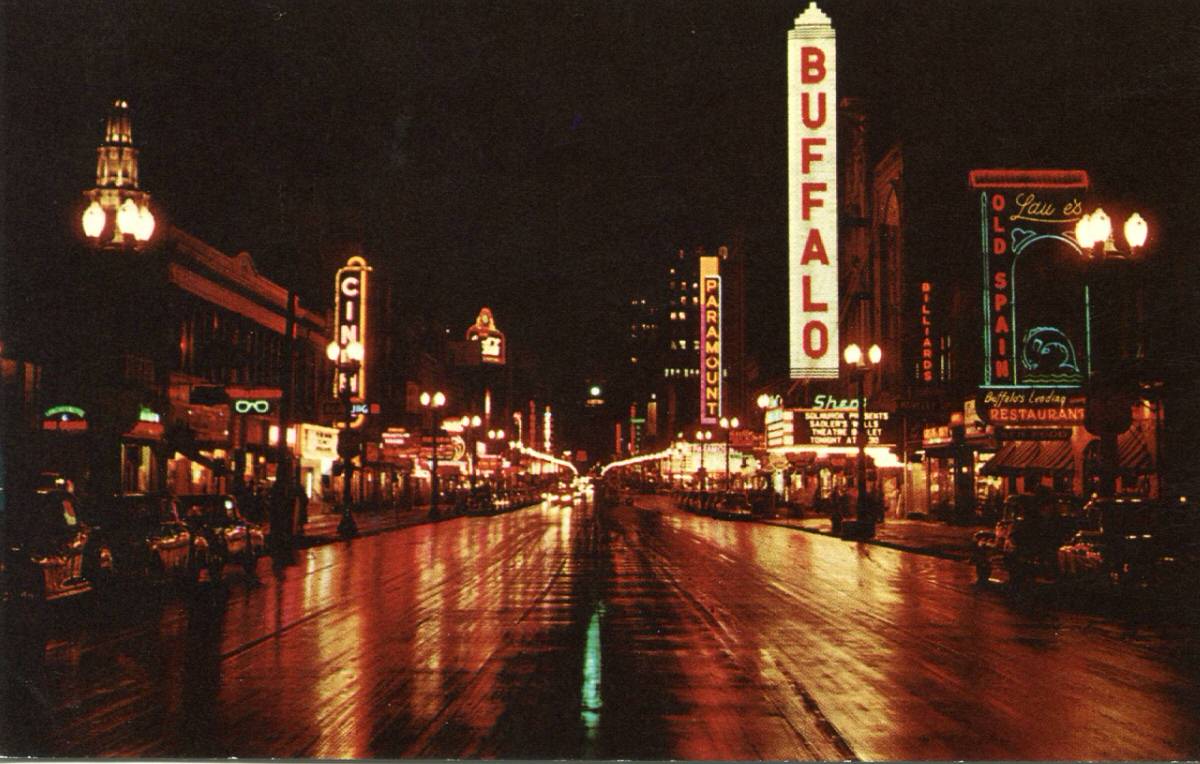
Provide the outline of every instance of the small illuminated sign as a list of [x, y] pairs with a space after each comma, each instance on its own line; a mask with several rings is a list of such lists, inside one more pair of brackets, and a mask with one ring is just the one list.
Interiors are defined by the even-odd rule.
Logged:
[[86, 414], [85, 410], [79, 407], [70, 405], [58, 405], [47, 409], [44, 413], [44, 418], [59, 418], [60, 420], [73, 419], [82, 419], [86, 418]]
[[271, 410], [271, 402], [266, 399], [233, 399], [231, 404], [235, 413], [244, 415], [249, 414], [268, 414]]
[[58, 405], [47, 409], [43, 414], [42, 429], [49, 431], [76, 432], [86, 431], [88, 427], [85, 410], [77, 406], [67, 405]]
[[478, 341], [480, 345], [480, 362], [500, 365], [505, 364], [505, 341], [504, 334], [497, 328], [490, 308], [483, 307], [472, 326], [467, 331], [466, 338], [470, 341]]
[[788, 200], [789, 370], [791, 378], [837, 378], [839, 374], [838, 227], [836, 36], [829, 17], [811, 1], [788, 34], [787, 46]]

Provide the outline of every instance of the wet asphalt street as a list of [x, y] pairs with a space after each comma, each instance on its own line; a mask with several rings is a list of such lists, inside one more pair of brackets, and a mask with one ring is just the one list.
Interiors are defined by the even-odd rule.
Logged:
[[305, 550], [284, 567], [260, 560], [257, 583], [231, 574], [225, 584], [192, 592], [154, 591], [55, 606], [48, 621], [6, 623], [3, 753], [81, 756], [747, 759], [819, 758], [906, 759], [1174, 759], [1200, 756], [1200, 659], [1193, 627], [1156, 620], [1153, 625], [975, 585], [967, 564], [760, 524], [722, 521], [678, 512], [661, 498], [643, 497], [637, 507], [545, 504], [491, 518], [459, 518]]

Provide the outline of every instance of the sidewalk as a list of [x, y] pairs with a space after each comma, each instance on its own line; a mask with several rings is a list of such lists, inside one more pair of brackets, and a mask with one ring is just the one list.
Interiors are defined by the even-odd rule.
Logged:
[[[972, 538], [975, 532], [992, 527], [979, 525], [958, 526], [936, 521], [931, 521], [889, 518], [877, 525], [875, 537], [864, 542], [880, 546], [956, 560], [968, 560], [973, 543]], [[762, 523], [794, 528], [811, 533], [833, 536], [831, 522], [828, 517], [808, 517], [804, 518], [777, 518], [761, 519]]]
[[[358, 529], [358, 536], [371, 535], [389, 530], [413, 526], [431, 521], [429, 517], [429, 505], [419, 505], [406, 510], [397, 510], [387, 508], [357, 511], [353, 512], [353, 517]], [[300, 533], [295, 538], [294, 544], [298, 548], [306, 548], [341, 540], [337, 530], [342, 516], [340, 512], [323, 512], [310, 516]], [[449, 508], [442, 504], [441, 508], [444, 514]]]

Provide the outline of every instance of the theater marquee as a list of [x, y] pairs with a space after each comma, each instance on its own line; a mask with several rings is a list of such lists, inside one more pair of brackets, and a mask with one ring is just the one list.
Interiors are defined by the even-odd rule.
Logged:
[[830, 19], [813, 2], [796, 18], [794, 28], [789, 31], [787, 46], [788, 107], [789, 329], [789, 365], [791, 378], [838, 378], [839, 368], [838, 238], [836, 38]]

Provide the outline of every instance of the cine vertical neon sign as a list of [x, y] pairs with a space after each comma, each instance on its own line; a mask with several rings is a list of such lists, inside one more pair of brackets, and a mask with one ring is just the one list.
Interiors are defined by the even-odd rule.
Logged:
[[789, 335], [789, 369], [791, 378], [837, 378], [839, 373], [838, 230], [836, 48], [836, 36], [829, 17], [811, 1], [788, 34], [787, 51], [788, 107]]
[[[362, 256], [351, 256], [343, 267], [338, 270], [335, 276], [335, 330], [337, 343], [343, 347], [356, 342], [362, 344], [365, 350], [367, 343], [367, 299], [368, 277], [371, 268]], [[334, 396], [340, 396], [343, 389], [349, 388], [352, 402], [365, 402], [367, 357], [363, 357], [356, 371], [340, 370], [334, 375]], [[363, 421], [361, 415], [351, 425], [358, 426]]]

